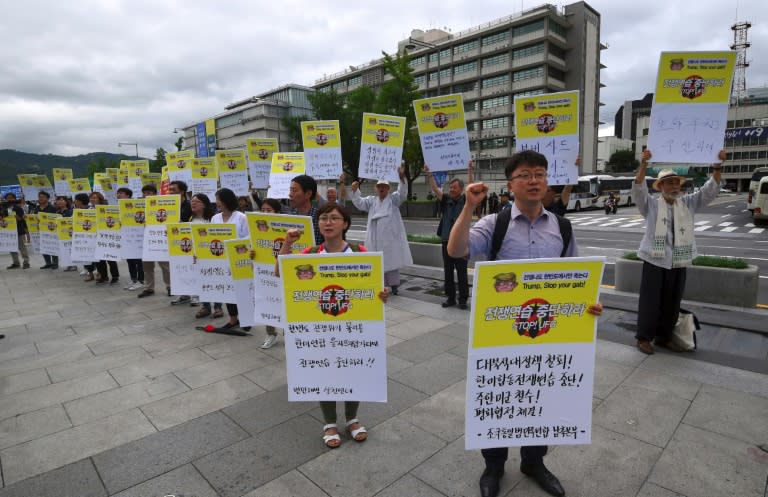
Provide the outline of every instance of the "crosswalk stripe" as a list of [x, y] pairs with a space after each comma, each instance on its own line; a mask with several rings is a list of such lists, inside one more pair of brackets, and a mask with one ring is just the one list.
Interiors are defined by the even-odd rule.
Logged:
[[730, 232], [734, 231], [739, 228], [737, 227], [727, 227], [720, 230], [722, 232]]
[[734, 223], [732, 222], [724, 222], [717, 225], [718, 226], [723, 226], [723, 227], [732, 225]]
[[703, 231], [707, 230], [712, 227], [708, 225], [706, 226], [700, 226], [695, 228], [694, 231]]
[[750, 230], [749, 233], [761, 233], [766, 230], [763, 228], [754, 228]]

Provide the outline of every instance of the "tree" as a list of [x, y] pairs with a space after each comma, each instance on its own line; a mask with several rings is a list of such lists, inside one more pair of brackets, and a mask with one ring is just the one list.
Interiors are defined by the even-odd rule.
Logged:
[[155, 159], [150, 161], [150, 172], [161, 172], [163, 167], [167, 164], [165, 156], [166, 156], [166, 151], [162, 147], [156, 149], [156, 154]]
[[630, 149], [626, 149], [624, 150], [618, 150], [612, 154], [606, 164], [611, 167], [611, 170], [615, 172], [633, 172], [639, 166], [639, 162], [635, 159], [634, 152]]
[[282, 125], [286, 128], [286, 130], [289, 135], [294, 146], [292, 151], [303, 152], [303, 146], [301, 128], [301, 122], [310, 120], [309, 116], [298, 116], [294, 117], [290, 116], [284, 116], [281, 120]]
[[89, 162], [86, 169], [88, 178], [93, 178], [94, 174], [104, 172], [108, 168], [119, 168], [119, 162], [112, 160], [108, 160], [103, 156], [98, 156]]
[[177, 151], [181, 151], [183, 146], [183, 137], [179, 137], [177, 141], [176, 140], [175, 145], [177, 149]]

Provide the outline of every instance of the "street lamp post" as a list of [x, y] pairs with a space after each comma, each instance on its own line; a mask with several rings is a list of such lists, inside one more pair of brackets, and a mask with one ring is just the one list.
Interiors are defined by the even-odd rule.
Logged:
[[[425, 48], [437, 49], [439, 47], [434, 44], [409, 37], [408, 42], [404, 47], [407, 50], [412, 50], [418, 47]], [[437, 96], [440, 96], [441, 78], [441, 61], [440, 52], [439, 48], [436, 53], [437, 61]], [[429, 81], [429, 76], [427, 73], [427, 81]]]
[[137, 143], [125, 142], [119, 142], [118, 145], [118, 147], [127, 146], [134, 146], [135, 148], [135, 153], [137, 160], [139, 157], [138, 149], [138, 145]]

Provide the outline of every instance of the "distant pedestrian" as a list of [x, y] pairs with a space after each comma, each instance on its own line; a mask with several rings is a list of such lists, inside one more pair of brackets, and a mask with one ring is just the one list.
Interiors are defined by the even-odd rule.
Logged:
[[[26, 244], [26, 240], [28, 236], [27, 224], [25, 220], [25, 214], [23, 209], [19, 204], [17, 199], [14, 193], [8, 192], [5, 196], [6, 205], [3, 209], [4, 212], [0, 213], [0, 217], [9, 216], [15, 216], [18, 239], [17, 245], [19, 250], [16, 252], [10, 252], [12, 259], [12, 264], [6, 269], [15, 269], [20, 268], [27, 269], [30, 267], [28, 250]], [[21, 261], [18, 255], [21, 254]]]

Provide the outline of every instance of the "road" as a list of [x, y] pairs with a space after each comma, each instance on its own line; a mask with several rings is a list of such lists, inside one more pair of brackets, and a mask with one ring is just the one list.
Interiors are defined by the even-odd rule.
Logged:
[[[750, 264], [758, 266], [760, 275], [758, 302], [763, 305], [768, 305], [768, 226], [755, 226], [746, 207], [746, 194], [725, 194], [720, 196], [709, 206], [696, 214], [694, 221], [699, 255], [705, 255], [743, 258]], [[637, 250], [645, 228], [645, 221], [634, 206], [620, 208], [616, 215], [605, 216], [602, 210], [585, 211], [578, 213], [568, 213], [567, 217], [572, 221], [580, 255], [589, 256], [605, 256], [608, 262], [603, 283], [613, 285], [613, 267], [615, 260], [627, 252]], [[434, 219], [409, 219], [404, 221], [409, 234], [431, 235], [435, 234], [438, 221]], [[353, 218], [350, 237], [365, 239], [365, 217]]]

